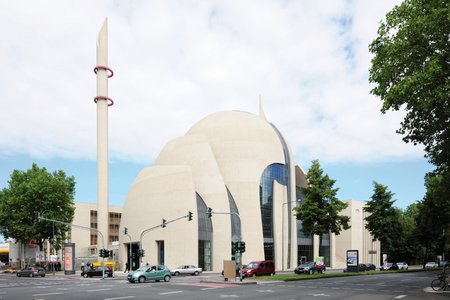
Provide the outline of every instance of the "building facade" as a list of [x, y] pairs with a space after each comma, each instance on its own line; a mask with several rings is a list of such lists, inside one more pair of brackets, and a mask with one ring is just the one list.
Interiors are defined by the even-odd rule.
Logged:
[[[163, 149], [152, 166], [143, 169], [131, 186], [122, 210], [121, 233], [126, 227], [128, 236], [119, 235], [119, 253], [124, 263], [131, 252], [132, 266], [140, 264], [137, 255], [140, 244], [145, 253], [140, 263], [157, 263], [175, 267], [182, 264], [196, 264], [205, 270], [218, 271], [223, 270], [223, 261], [232, 259], [231, 242], [239, 240], [246, 242], [246, 251], [242, 257], [243, 264], [255, 260], [275, 260], [276, 270], [293, 269], [303, 260], [310, 261], [319, 255], [318, 238], [305, 236], [301, 231], [301, 222], [296, 219], [292, 210], [302, 199], [300, 188], [307, 184], [304, 172], [295, 162], [287, 142], [275, 126], [266, 120], [262, 112], [259, 116], [244, 112], [230, 111], [213, 114], [198, 122], [183, 136], [169, 142]], [[347, 238], [354, 238], [358, 234], [367, 233], [363, 225], [359, 233], [336, 236], [324, 236], [321, 253], [325, 253], [325, 262], [332, 267], [345, 264], [345, 255], [336, 244], [342, 240], [343, 248], [354, 244], [345, 242]], [[188, 221], [189, 211], [193, 214], [192, 221]], [[209, 218], [208, 209], [213, 210]]]

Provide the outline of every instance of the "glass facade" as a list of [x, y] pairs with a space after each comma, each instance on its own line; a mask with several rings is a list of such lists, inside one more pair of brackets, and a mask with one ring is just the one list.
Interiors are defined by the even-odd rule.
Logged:
[[263, 231], [264, 244], [265, 260], [274, 260], [273, 242], [274, 244], [273, 229], [273, 182], [276, 181], [282, 185], [287, 185], [289, 174], [289, 170], [284, 164], [272, 164], [265, 169], [261, 177], [260, 184], [260, 202]]
[[212, 234], [213, 230], [212, 223], [211, 219], [207, 217], [207, 211], [208, 209], [204, 201], [200, 195], [196, 192], [197, 204], [198, 228], [198, 235], [199, 239], [198, 244], [198, 265], [205, 271], [210, 271], [212, 268], [212, 257], [211, 250]]

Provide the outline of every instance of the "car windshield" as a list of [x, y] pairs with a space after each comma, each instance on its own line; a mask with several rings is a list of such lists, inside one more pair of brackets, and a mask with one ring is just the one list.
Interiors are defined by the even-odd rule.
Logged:
[[248, 264], [246, 268], [251, 269], [253, 269], [257, 267], [258, 265], [258, 263], [252, 263]]
[[144, 266], [139, 268], [135, 271], [138, 271], [142, 272], [147, 271], [148, 268], [149, 270], [150, 266]]

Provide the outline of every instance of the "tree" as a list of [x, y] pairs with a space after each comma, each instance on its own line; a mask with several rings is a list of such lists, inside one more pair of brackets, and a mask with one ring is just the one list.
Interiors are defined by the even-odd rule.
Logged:
[[298, 207], [294, 208], [296, 214], [296, 218], [302, 221], [302, 230], [305, 235], [318, 235], [320, 243], [319, 248], [319, 252], [322, 247], [322, 235], [332, 233], [339, 235], [342, 230], [346, 230], [350, 228], [349, 224], [350, 218], [338, 214], [349, 205], [341, 201], [336, 196], [338, 188], [333, 188], [335, 180], [330, 179], [328, 175], [324, 175], [319, 163], [317, 160], [313, 160], [311, 167], [306, 175], [308, 186], [304, 188], [301, 188], [304, 198]]
[[400, 211], [393, 206], [394, 200], [392, 200], [394, 194], [390, 191], [387, 186], [374, 182], [374, 192], [364, 209], [369, 215], [365, 218], [367, 230], [371, 233], [374, 238], [380, 241], [381, 245], [381, 252], [394, 256], [398, 254], [399, 245], [401, 244], [402, 232], [403, 232], [400, 220]]
[[403, 135], [404, 142], [420, 143], [424, 145], [427, 156], [434, 165], [442, 172], [449, 171], [450, 161], [450, 65], [450, 2], [446, 0], [405, 0], [401, 5], [397, 6], [386, 15], [386, 19], [380, 25], [377, 38], [370, 44], [369, 49], [374, 56], [370, 70], [369, 82], [376, 84], [371, 93], [380, 97], [383, 102], [382, 111], [405, 109], [407, 113], [398, 132]]
[[65, 173], [61, 170], [50, 173], [44, 168], [39, 168], [34, 162], [32, 167], [25, 172], [14, 170], [8, 183], [8, 187], [0, 191], [0, 233], [6, 238], [12, 238], [21, 243], [28, 243], [33, 240], [38, 244], [41, 251], [43, 247], [44, 240], [50, 240], [54, 247], [58, 249], [61, 241], [65, 239], [66, 235], [70, 228], [66, 225], [45, 221], [38, 222], [37, 217], [38, 213], [43, 214], [45, 218], [53, 219], [64, 222], [71, 223], [74, 215], [74, 206], [73, 199], [75, 191], [75, 182], [74, 177], [67, 177]]
[[415, 233], [418, 241], [425, 247], [424, 262], [429, 259], [433, 259], [437, 255], [450, 255], [447, 249], [448, 237], [450, 222], [450, 212], [449, 208], [450, 204], [450, 200], [449, 196], [450, 190], [450, 183], [447, 177], [430, 173], [425, 177], [426, 193], [422, 201], [419, 203], [421, 212], [416, 219], [417, 224]]

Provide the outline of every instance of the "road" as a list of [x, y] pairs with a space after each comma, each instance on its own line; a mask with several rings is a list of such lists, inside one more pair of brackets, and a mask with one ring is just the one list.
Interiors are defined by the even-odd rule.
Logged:
[[181, 299], [185, 300], [222, 299], [278, 299], [282, 300], [337, 299], [352, 299], [370, 300], [393, 299], [415, 300], [424, 299], [450, 299], [450, 292], [438, 293], [427, 292], [431, 280], [435, 278], [436, 272], [419, 272], [415, 273], [388, 273], [370, 276], [358, 276], [284, 282], [280, 281], [260, 281], [252, 282], [245, 279], [243, 284], [231, 282], [225, 283], [220, 275], [214, 274], [205, 274], [198, 276], [173, 277], [170, 282], [153, 282], [141, 284], [129, 284], [124, 276], [112, 279], [84, 278], [76, 276], [53, 276], [49, 275], [44, 278], [19, 278], [11, 274], [0, 274], [0, 299], [31, 299], [37, 300], [78, 299], [119, 300], [124, 299]]

